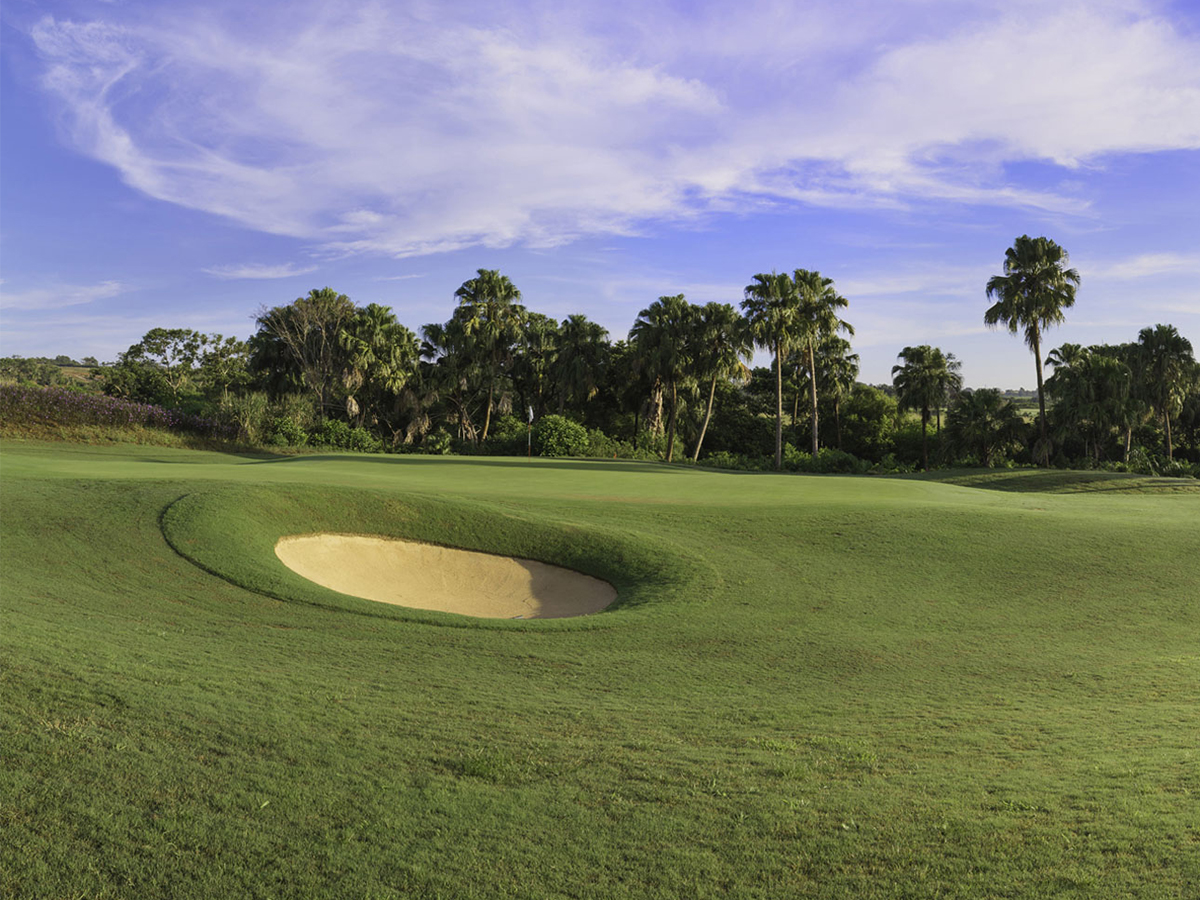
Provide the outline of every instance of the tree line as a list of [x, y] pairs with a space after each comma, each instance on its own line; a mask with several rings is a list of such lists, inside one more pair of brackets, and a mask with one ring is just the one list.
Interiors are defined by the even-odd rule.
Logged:
[[[1042, 354], [1046, 331], [1064, 320], [1081, 280], [1062, 248], [1047, 238], [1022, 236], [1006, 251], [1003, 272], [987, 281], [985, 323], [1023, 336], [1036, 361], [1038, 411], [1031, 422], [996, 390], [963, 390], [960, 360], [934, 346], [908, 346], [899, 352], [891, 384], [871, 386], [859, 382], [847, 301], [829, 278], [807, 268], [753, 275], [740, 303], [692, 304], [682, 294], [660, 297], [639, 312], [626, 337], [613, 341], [602, 326], [577, 313], [559, 321], [526, 308], [516, 285], [498, 271], [481, 269], [458, 288], [449, 320], [411, 331], [384, 305], [359, 306], [328, 286], [284, 305], [259, 309], [250, 340], [156, 327], [97, 374], [106, 394], [225, 417], [251, 442], [285, 444], [317, 443], [397, 451], [518, 452], [533, 421], [548, 420], [581, 453], [711, 461], [753, 468], [761, 459], [776, 470], [826, 464], [852, 471], [859, 460], [885, 468], [954, 463], [988, 466], [1006, 463], [1107, 465], [1152, 456], [1200, 463], [1200, 373], [1189, 342], [1171, 325], [1148, 326], [1127, 344], [1085, 347], [1068, 343]], [[749, 368], [755, 347], [771, 354], [770, 368]]]

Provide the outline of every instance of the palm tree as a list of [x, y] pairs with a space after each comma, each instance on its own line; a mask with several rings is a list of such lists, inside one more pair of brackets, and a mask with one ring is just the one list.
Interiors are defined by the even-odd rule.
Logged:
[[583, 314], [573, 314], [561, 322], [559, 345], [555, 375], [559, 391], [559, 413], [563, 414], [568, 403], [582, 412], [584, 404], [595, 396], [604, 378], [610, 349], [608, 332], [600, 325], [589, 320]]
[[1088, 356], [1090, 351], [1081, 345], [1070, 343], [1064, 343], [1059, 347], [1052, 349], [1048, 354], [1045, 365], [1052, 366], [1057, 370], [1076, 366]]
[[461, 318], [453, 316], [446, 324], [432, 323], [422, 327], [421, 357], [426, 361], [421, 367], [421, 394], [410, 398], [419, 420], [423, 420], [416, 433], [423, 433], [428, 430], [431, 411], [456, 424], [458, 440], [476, 442], [478, 434], [471, 412], [474, 400], [478, 395], [478, 380], [481, 370], [476, 361], [475, 335], [468, 333]]
[[994, 455], [1020, 446], [1025, 423], [1014, 403], [1004, 400], [996, 388], [962, 392], [947, 414], [947, 438], [951, 447], [958, 451], [977, 455], [983, 467], [991, 467]]
[[812, 453], [815, 458], [818, 452], [818, 410], [816, 349], [822, 340], [842, 330], [852, 336], [855, 329], [837, 315], [838, 310], [848, 307], [848, 301], [834, 290], [832, 279], [821, 276], [819, 272], [800, 269], [796, 269], [793, 274], [793, 281], [800, 301], [801, 317], [804, 323], [802, 342], [807, 361], [810, 388]]
[[1110, 443], [1114, 429], [1123, 429], [1126, 435], [1126, 459], [1128, 454], [1128, 437], [1137, 409], [1136, 400], [1131, 396], [1132, 374], [1127, 365], [1113, 356], [1098, 352], [1098, 348], [1083, 348], [1077, 345], [1066, 344], [1051, 351], [1046, 363], [1055, 366], [1055, 371], [1046, 381], [1046, 391], [1056, 400], [1052, 413], [1056, 423], [1056, 435], [1061, 441], [1071, 434], [1083, 437], [1085, 454], [1098, 462], [1103, 457], [1105, 446]]
[[963, 382], [961, 374], [962, 363], [957, 359], [953, 353], [945, 353], [945, 370], [940, 375], [940, 395], [935, 407], [936, 432], [940, 435], [941, 427], [941, 410], [943, 406], [949, 407], [950, 403], [954, 400], [962, 389]]
[[1075, 269], [1065, 268], [1069, 261], [1068, 252], [1046, 237], [1031, 238], [1022, 234], [1005, 253], [1004, 275], [993, 276], [986, 285], [986, 296], [997, 301], [985, 311], [984, 322], [992, 328], [1003, 323], [1013, 335], [1023, 328], [1025, 340], [1034, 353], [1040, 413], [1040, 439], [1038, 453], [1044, 464], [1048, 463], [1050, 446], [1047, 434], [1046, 414], [1040, 345], [1041, 335], [1046, 328], [1065, 321], [1063, 310], [1073, 306], [1080, 277]]
[[905, 363], [893, 367], [892, 372], [898, 403], [901, 409], [920, 410], [922, 423], [922, 450], [923, 468], [928, 472], [927, 427], [933, 407], [942, 402], [945, 395], [945, 386], [950, 377], [947, 359], [940, 349], [925, 345], [914, 347], [905, 347], [898, 356]]
[[514, 347], [520, 336], [525, 309], [517, 303], [521, 296], [519, 291], [507, 277], [494, 270], [478, 269], [476, 277], [463, 283], [455, 293], [460, 302], [456, 314], [461, 316], [467, 333], [477, 337], [480, 363], [484, 366], [488, 390], [484, 424], [480, 440], [487, 440], [495, 397], [504, 366], [510, 361]]
[[782, 425], [783, 361], [787, 353], [803, 339], [806, 326], [802, 318], [799, 297], [792, 279], [786, 274], [760, 274], [754, 275], [754, 282], [745, 288], [745, 297], [741, 305], [755, 344], [772, 352], [774, 356], [776, 376], [776, 437], [775, 470], [782, 470]]
[[850, 353], [850, 342], [834, 334], [830, 334], [817, 346], [816, 359], [818, 378], [822, 392], [832, 400], [835, 423], [836, 446], [840, 451], [842, 441], [841, 432], [840, 413], [842, 400], [853, 391], [859, 371], [859, 354]]
[[522, 400], [522, 410], [531, 408], [539, 415], [544, 414], [555, 387], [555, 370], [558, 358], [560, 334], [558, 322], [554, 318], [535, 312], [527, 312], [521, 331], [521, 337], [512, 363], [512, 376], [514, 384]]
[[687, 380], [690, 370], [688, 338], [695, 309], [681, 295], [663, 296], [639, 313], [629, 335], [639, 363], [648, 376], [670, 394], [670, 407], [666, 461], [672, 462], [679, 401], [679, 390]]
[[710, 379], [710, 390], [704, 418], [692, 457], [693, 461], [697, 461], [711, 417], [718, 380], [724, 378], [745, 384], [751, 376], [746, 364], [751, 359], [753, 342], [745, 322], [732, 305], [710, 302], [698, 310], [694, 320], [694, 329], [691, 336], [693, 369], [697, 379]]
[[1179, 411], [1196, 378], [1196, 364], [1191, 343], [1179, 333], [1174, 326], [1159, 324], [1152, 328], [1144, 328], [1139, 333], [1138, 343], [1141, 349], [1142, 378], [1147, 388], [1151, 407], [1163, 418], [1168, 460], [1173, 459], [1171, 416]]
[[419, 354], [416, 336], [399, 322], [391, 309], [377, 304], [370, 304], [358, 311], [342, 330], [339, 339], [346, 354], [343, 364], [342, 381], [347, 392], [346, 403], [347, 414], [361, 425], [368, 412], [380, 395], [396, 395], [401, 391], [414, 370]]

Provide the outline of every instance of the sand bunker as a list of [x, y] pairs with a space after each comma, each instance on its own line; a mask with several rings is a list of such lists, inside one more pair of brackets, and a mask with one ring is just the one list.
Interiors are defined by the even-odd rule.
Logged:
[[357, 597], [414, 608], [493, 618], [551, 618], [577, 616], [597, 612], [614, 602], [617, 591], [607, 582], [570, 570], [539, 562], [405, 541], [343, 534], [315, 534], [280, 538], [274, 550], [281, 561], [294, 572], [325, 587]]

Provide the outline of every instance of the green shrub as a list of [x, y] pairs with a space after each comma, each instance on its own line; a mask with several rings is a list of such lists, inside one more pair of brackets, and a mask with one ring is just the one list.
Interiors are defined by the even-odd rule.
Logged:
[[714, 468], [738, 471], [758, 471], [770, 469], [773, 463], [771, 459], [746, 456], [720, 450], [707, 455], [699, 461], [700, 465]]
[[557, 457], [582, 456], [587, 453], [589, 444], [588, 433], [583, 426], [560, 415], [549, 415], [541, 418], [533, 428], [533, 440], [534, 448], [540, 456]]
[[658, 454], [649, 449], [642, 449], [629, 442], [618, 439], [610, 436], [600, 429], [590, 429], [587, 433], [587, 447], [585, 455], [598, 458], [637, 459], [651, 460], [659, 458]]
[[383, 451], [383, 442], [364, 427], [358, 426], [351, 429], [347, 444], [347, 449], [368, 453], [379, 453]]
[[435, 455], [445, 455], [451, 452], [453, 441], [450, 435], [443, 429], [438, 429], [425, 435], [420, 444], [420, 452]]
[[309, 435], [305, 429], [291, 416], [276, 416], [270, 423], [267, 443], [276, 446], [289, 446], [296, 447], [303, 446], [308, 443]]
[[314, 437], [315, 443], [332, 448], [371, 453], [382, 452], [383, 446], [379, 439], [361, 426], [351, 428], [346, 422], [330, 419], [325, 421]]
[[500, 456], [526, 456], [529, 440], [527, 423], [512, 415], [504, 415], [495, 421], [487, 439], [475, 447], [462, 448], [461, 453]]
[[350, 426], [345, 422], [333, 419], [327, 419], [321, 426], [314, 435], [314, 444], [335, 448], [345, 448], [348, 444], [350, 436]]
[[270, 423], [270, 404], [267, 396], [264, 392], [256, 391], [244, 394], [233, 394], [224, 399], [220, 407], [219, 413], [222, 419], [237, 429], [239, 439], [249, 444], [258, 444], [266, 437]]
[[873, 474], [887, 474], [910, 473], [915, 470], [915, 466], [899, 461], [894, 453], [888, 453], [877, 463], [868, 470]]
[[836, 474], [856, 474], [866, 472], [869, 468], [869, 464], [846, 452], [832, 448], [825, 447], [819, 449], [811, 471]]
[[813, 471], [813, 459], [811, 455], [803, 451], [799, 451], [791, 442], [785, 442], [783, 446], [783, 467], [790, 471]]
[[1127, 471], [1143, 475], [1156, 476], [1158, 472], [1151, 456], [1143, 447], [1135, 447], [1131, 449], [1125, 464]]

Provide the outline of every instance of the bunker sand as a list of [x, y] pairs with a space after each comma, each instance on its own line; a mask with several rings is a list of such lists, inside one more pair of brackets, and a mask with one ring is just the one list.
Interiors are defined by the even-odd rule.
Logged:
[[282, 537], [275, 546], [276, 555], [288, 568], [307, 579], [341, 593], [400, 606], [490, 618], [554, 618], [584, 615], [601, 611], [616, 599], [616, 590], [607, 582], [567, 569], [539, 562], [399, 540], [344, 534], [315, 534]]

